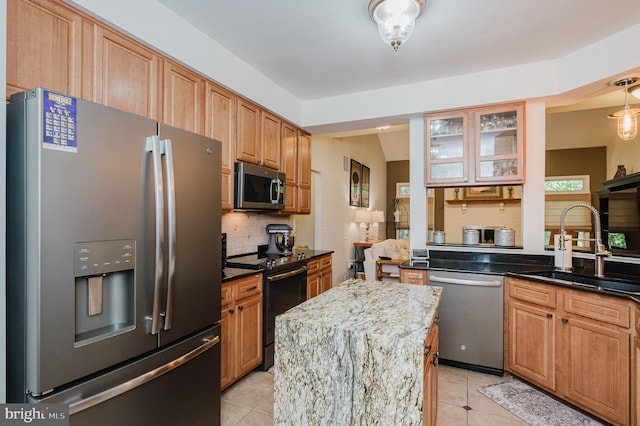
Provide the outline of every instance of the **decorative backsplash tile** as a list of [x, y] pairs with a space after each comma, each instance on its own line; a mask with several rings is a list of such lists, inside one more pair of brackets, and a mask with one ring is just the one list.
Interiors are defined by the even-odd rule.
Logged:
[[240, 254], [256, 252], [258, 245], [267, 244], [268, 240], [268, 235], [265, 228], [269, 224], [287, 224], [292, 225], [292, 220], [290, 216], [279, 216], [256, 212], [233, 212], [223, 214], [221, 224], [222, 232], [227, 232], [227, 255], [231, 256]]

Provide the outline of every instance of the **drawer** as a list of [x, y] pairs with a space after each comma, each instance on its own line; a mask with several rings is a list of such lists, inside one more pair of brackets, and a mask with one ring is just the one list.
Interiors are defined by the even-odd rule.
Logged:
[[312, 260], [307, 263], [307, 274], [310, 275], [318, 273], [320, 268], [320, 261], [321, 260], [317, 259], [316, 260]]
[[323, 269], [332, 267], [332, 256], [327, 256], [325, 257], [320, 259], [321, 264], [321, 268]]
[[551, 308], [557, 308], [557, 290], [552, 286], [537, 283], [516, 278], [508, 278], [509, 294], [511, 298]]
[[224, 284], [222, 285], [221, 294], [221, 306], [223, 306], [227, 305], [232, 302], [233, 298], [233, 288], [232, 284], [228, 283], [230, 284]]
[[590, 293], [586, 293], [575, 291], [567, 291], [564, 297], [563, 308], [564, 312], [573, 314], [626, 328], [631, 328], [631, 302], [622, 299]]
[[257, 294], [261, 293], [262, 289], [262, 274], [255, 274], [254, 276], [242, 279], [237, 282], [237, 300]]

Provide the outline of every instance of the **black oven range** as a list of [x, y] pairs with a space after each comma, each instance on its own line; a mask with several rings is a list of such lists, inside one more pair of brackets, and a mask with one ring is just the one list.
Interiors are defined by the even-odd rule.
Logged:
[[263, 281], [263, 359], [260, 369], [267, 370], [274, 365], [274, 354], [275, 317], [293, 307], [305, 301], [307, 293], [307, 257], [304, 251], [295, 252], [291, 255], [269, 254], [264, 253], [266, 246], [258, 246], [258, 253], [231, 257], [227, 261], [227, 266], [238, 268], [264, 270]]

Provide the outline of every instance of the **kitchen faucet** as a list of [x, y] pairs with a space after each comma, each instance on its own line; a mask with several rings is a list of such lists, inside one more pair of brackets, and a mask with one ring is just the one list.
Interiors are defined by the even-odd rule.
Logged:
[[[554, 245], [554, 251], [562, 250], [566, 250], [565, 241], [595, 241], [595, 276], [600, 277], [604, 277], [604, 257], [611, 256], [611, 252], [606, 250], [602, 242], [601, 233], [601, 224], [599, 212], [591, 205], [584, 203], [575, 203], [565, 208], [562, 212], [560, 218], [560, 240], [558, 245]], [[588, 209], [592, 212], [595, 222], [595, 239], [575, 239], [565, 234], [564, 222], [565, 217], [569, 210], [578, 207], [583, 207]], [[571, 268], [565, 268], [564, 265], [560, 269], [566, 270]]]

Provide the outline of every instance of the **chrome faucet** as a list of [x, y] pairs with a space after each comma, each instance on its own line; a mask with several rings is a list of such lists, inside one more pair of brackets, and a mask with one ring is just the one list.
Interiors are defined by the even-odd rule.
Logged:
[[[564, 241], [580, 240], [581, 241], [595, 241], [595, 276], [600, 277], [604, 277], [604, 258], [612, 255], [611, 252], [606, 250], [602, 242], [601, 233], [601, 224], [599, 212], [591, 205], [584, 203], [575, 203], [565, 208], [562, 212], [560, 218], [560, 242], [559, 247], [553, 248], [556, 250], [565, 250]], [[592, 212], [595, 222], [595, 238], [591, 239], [574, 239], [566, 235], [564, 225], [565, 217], [569, 210], [578, 207], [583, 207], [588, 209]]]

